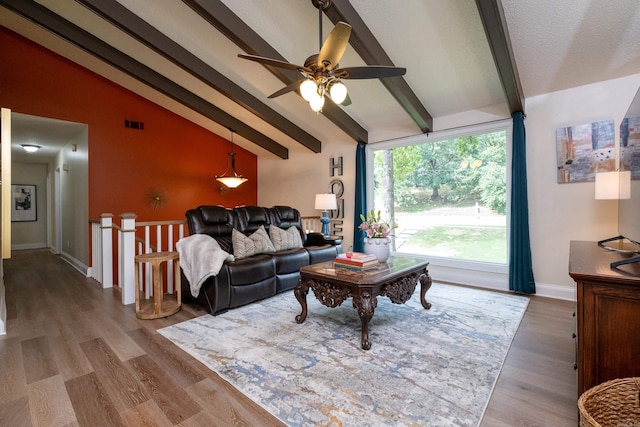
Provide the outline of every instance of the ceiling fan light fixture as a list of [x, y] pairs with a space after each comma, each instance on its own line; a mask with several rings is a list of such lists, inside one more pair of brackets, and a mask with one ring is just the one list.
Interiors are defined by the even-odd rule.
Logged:
[[346, 98], [347, 94], [347, 88], [342, 82], [338, 80], [332, 84], [329, 90], [330, 95], [332, 100], [337, 104], [341, 104]]
[[302, 98], [309, 102], [316, 93], [317, 95], [317, 85], [314, 80], [310, 79], [305, 79], [300, 85], [300, 91]]
[[325, 102], [325, 98], [316, 93], [309, 101], [309, 104], [312, 110], [317, 113], [322, 111]]

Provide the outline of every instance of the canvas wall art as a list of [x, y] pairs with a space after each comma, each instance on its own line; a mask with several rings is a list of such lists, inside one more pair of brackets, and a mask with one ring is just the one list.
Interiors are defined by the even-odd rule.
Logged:
[[560, 128], [556, 129], [556, 138], [558, 183], [582, 182], [595, 180], [595, 172], [615, 171], [616, 165], [614, 120], [603, 121], [583, 124]]
[[558, 183], [594, 181], [596, 172], [614, 171], [616, 166], [615, 132], [612, 119], [599, 122], [588, 123], [556, 129], [556, 143]]
[[631, 170], [631, 179], [640, 179], [640, 117], [630, 117], [623, 119], [623, 120], [620, 126], [620, 170]]

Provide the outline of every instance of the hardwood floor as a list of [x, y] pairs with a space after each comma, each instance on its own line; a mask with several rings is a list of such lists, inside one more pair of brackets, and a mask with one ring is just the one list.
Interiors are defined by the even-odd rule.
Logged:
[[[111, 289], [102, 289], [98, 283], [85, 277], [47, 250], [14, 251], [11, 259], [4, 262], [7, 311], [7, 334], [0, 337], [0, 426], [256, 426], [282, 426], [280, 422], [188, 355], [157, 333], [157, 329], [206, 313], [198, 307], [185, 304], [180, 312], [168, 318], [153, 320], [138, 320], [133, 306], [121, 306], [118, 293]], [[573, 368], [575, 357], [573, 303], [533, 297], [507, 357], [481, 426], [574, 426], [578, 424], [577, 399], [577, 376]]]

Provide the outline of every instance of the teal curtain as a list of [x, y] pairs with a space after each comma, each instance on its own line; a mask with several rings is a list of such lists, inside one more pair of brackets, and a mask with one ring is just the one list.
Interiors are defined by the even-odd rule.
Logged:
[[517, 112], [512, 115], [513, 119], [513, 126], [511, 180], [511, 213], [510, 236], [509, 271], [509, 289], [521, 293], [535, 293], [535, 284], [532, 267], [528, 212], [527, 180], [526, 165], [526, 137], [524, 123], [524, 113]]
[[361, 224], [360, 214], [366, 215], [366, 155], [365, 150], [366, 144], [360, 141], [357, 146], [356, 153], [355, 195], [354, 224], [353, 251], [362, 252], [364, 251], [363, 233], [359, 230], [358, 226]]

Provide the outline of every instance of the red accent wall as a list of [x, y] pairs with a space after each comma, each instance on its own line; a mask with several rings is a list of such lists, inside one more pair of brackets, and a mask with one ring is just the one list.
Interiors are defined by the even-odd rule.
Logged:
[[[88, 124], [89, 146], [89, 219], [98, 219], [101, 212], [111, 212], [117, 217], [122, 212], [136, 212], [138, 221], [183, 219], [186, 209], [206, 204], [229, 206], [257, 204], [257, 156], [235, 145], [237, 170], [250, 180], [238, 188], [221, 193], [212, 176], [224, 173], [228, 165], [230, 145], [227, 135], [221, 137], [44, 48], [5, 28], [0, 26], [0, 105], [15, 112]], [[166, 194], [166, 203], [158, 209], [153, 208], [146, 195], [153, 189], [159, 189]], [[144, 122], [144, 131], [125, 128], [125, 119]]]

